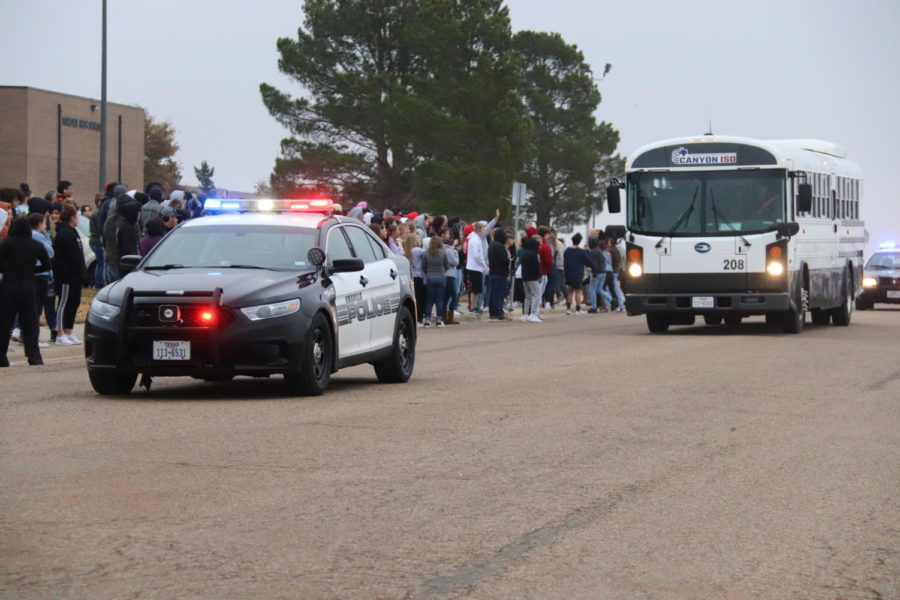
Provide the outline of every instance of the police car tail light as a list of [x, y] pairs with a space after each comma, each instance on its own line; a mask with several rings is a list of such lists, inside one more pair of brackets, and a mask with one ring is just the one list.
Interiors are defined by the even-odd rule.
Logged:
[[215, 320], [215, 313], [211, 310], [203, 310], [200, 314], [200, 318], [201, 322], [208, 324], [212, 324]]

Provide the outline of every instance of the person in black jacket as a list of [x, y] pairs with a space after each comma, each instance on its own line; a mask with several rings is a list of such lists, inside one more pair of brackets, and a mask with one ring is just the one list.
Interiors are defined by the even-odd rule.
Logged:
[[520, 262], [522, 269], [522, 278], [525, 294], [523, 305], [523, 315], [521, 319], [524, 322], [543, 322], [538, 313], [541, 302], [540, 288], [541, 272], [539, 255], [540, 241], [534, 237], [526, 237], [523, 241], [523, 246], [520, 258]]
[[119, 252], [119, 258], [129, 255], [139, 255], [140, 228], [137, 224], [140, 207], [137, 202], [126, 202], [121, 208], [122, 218], [116, 232], [116, 245]]
[[57, 299], [57, 332], [56, 345], [71, 345], [82, 343], [74, 334], [74, 321], [81, 299], [82, 284], [85, 274], [84, 254], [81, 240], [75, 228], [77, 220], [77, 211], [72, 204], [66, 204], [61, 211], [56, 237], [53, 244], [54, 250], [54, 264], [53, 268], [54, 282]]
[[491, 288], [489, 307], [490, 320], [495, 322], [500, 321], [511, 321], [503, 312], [503, 305], [506, 298], [507, 286], [510, 270], [510, 255], [508, 250], [511, 240], [508, 244], [506, 233], [501, 229], [495, 229], [494, 234], [494, 240], [488, 248], [488, 265], [489, 271], [488, 278]]
[[38, 343], [39, 332], [35, 293], [35, 273], [51, 270], [51, 262], [47, 251], [41, 243], [32, 239], [30, 223], [26, 217], [18, 217], [12, 222], [7, 239], [0, 245], [0, 316], [0, 367], [10, 367], [7, 354], [14, 316], [18, 313], [26, 354], [30, 365], [39, 365], [43, 364]]

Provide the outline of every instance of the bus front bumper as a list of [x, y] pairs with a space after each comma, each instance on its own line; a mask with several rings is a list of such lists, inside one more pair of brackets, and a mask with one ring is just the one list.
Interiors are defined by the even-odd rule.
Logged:
[[658, 293], [626, 294], [626, 308], [629, 315], [638, 315], [647, 313], [722, 314], [737, 313], [743, 315], [759, 315], [769, 313], [787, 311], [791, 305], [790, 295], [786, 292], [764, 293], [743, 292], [713, 293]]

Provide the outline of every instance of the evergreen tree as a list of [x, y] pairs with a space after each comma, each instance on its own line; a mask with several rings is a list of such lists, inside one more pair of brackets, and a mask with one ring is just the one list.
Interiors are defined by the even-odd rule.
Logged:
[[618, 132], [607, 122], [597, 123], [594, 114], [601, 100], [591, 69], [576, 46], [567, 44], [559, 34], [523, 31], [515, 35], [515, 47], [520, 57], [523, 74], [522, 94], [533, 124], [533, 154], [518, 178], [530, 191], [527, 209], [536, 215], [538, 223], [566, 226], [586, 220], [592, 210], [602, 210], [603, 177], [624, 170], [624, 162], [619, 156], [611, 156], [619, 142]]
[[209, 197], [212, 197], [216, 195], [216, 188], [213, 179], [215, 169], [209, 166], [207, 162], [203, 160], [199, 168], [194, 167], [194, 172], [201, 190], [205, 194]]
[[280, 69], [304, 88], [304, 97], [294, 98], [264, 83], [260, 87], [263, 100], [270, 113], [294, 135], [284, 141], [271, 178], [272, 185], [282, 194], [298, 189], [315, 188], [336, 194], [343, 201], [371, 200], [379, 207], [423, 208], [480, 216], [508, 197], [510, 184], [526, 157], [529, 125], [516, 91], [518, 84], [508, 14], [501, 0], [305, 0], [305, 20], [295, 39], [279, 38]]
[[175, 130], [170, 121], [158, 122], [145, 112], [144, 145], [144, 182], [159, 182], [167, 190], [175, 189], [180, 184], [181, 176], [181, 167], [173, 158], [180, 146], [175, 142]]

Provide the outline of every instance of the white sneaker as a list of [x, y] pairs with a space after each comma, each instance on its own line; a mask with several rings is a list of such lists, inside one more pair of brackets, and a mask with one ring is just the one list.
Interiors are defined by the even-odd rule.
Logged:
[[442, 320], [438, 320], [436, 326], [436, 327], [441, 328], [445, 327], [445, 325], [443, 321]]
[[76, 343], [69, 338], [66, 334], [57, 335], [57, 337], [55, 344], [58, 345], [75, 345]]
[[45, 348], [49, 347], [49, 344], [46, 342], [39, 341], [38, 344], [39, 348]]
[[78, 339], [74, 333], [68, 335], [69, 340], [74, 344], [79, 345], [83, 343], [79, 338]]
[[529, 322], [530, 320], [530, 315], [525, 315], [523, 314], [520, 319], [521, 322]]
[[544, 309], [550, 310], [552, 307], [552, 306], [550, 302], [545, 302], [544, 305]]
[[539, 323], [544, 321], [536, 314], [532, 314], [528, 316], [528, 321], [530, 322]]

